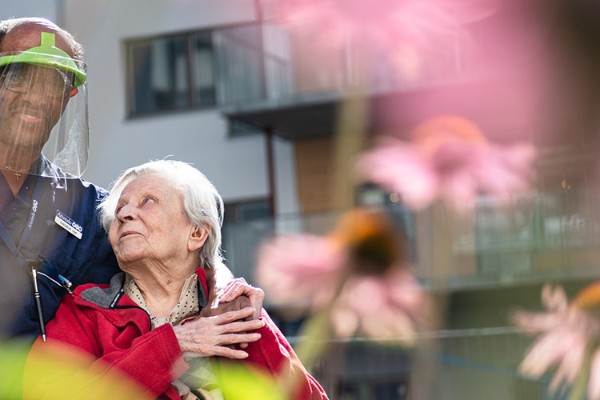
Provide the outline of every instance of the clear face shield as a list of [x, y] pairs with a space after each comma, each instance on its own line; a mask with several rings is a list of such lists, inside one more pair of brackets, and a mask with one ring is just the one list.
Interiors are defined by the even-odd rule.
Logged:
[[79, 178], [87, 165], [89, 134], [87, 106], [86, 75], [86, 67], [84, 63], [73, 59], [65, 52], [55, 46], [55, 34], [43, 32], [41, 36], [41, 45], [21, 52], [0, 53], [0, 169], [13, 172], [17, 176], [28, 174], [55, 177], [65, 177], [65, 173]]

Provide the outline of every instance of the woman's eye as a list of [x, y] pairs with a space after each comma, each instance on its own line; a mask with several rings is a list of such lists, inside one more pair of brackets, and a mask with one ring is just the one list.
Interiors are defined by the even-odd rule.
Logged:
[[151, 202], [155, 202], [156, 200], [155, 198], [151, 196], [149, 196], [145, 197], [142, 201], [143, 206], [144, 205]]

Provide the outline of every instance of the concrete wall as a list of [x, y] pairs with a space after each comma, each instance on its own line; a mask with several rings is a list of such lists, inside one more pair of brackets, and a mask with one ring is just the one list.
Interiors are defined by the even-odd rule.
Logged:
[[47, 18], [56, 21], [61, 2], [57, 0], [2, 0], [0, 7], [0, 19], [35, 16]]

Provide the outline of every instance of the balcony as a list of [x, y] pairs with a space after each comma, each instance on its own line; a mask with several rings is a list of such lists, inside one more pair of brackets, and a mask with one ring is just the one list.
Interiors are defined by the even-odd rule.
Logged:
[[[487, 119], [484, 114], [500, 109], [502, 105], [493, 103], [500, 100], [489, 95], [496, 74], [503, 58], [501, 54], [486, 53], [486, 47], [482, 38], [489, 36], [489, 25], [480, 24], [467, 27], [468, 38], [458, 36], [448, 41], [444, 47], [436, 46], [426, 54], [418, 54], [419, 66], [414, 72], [408, 66], [400, 69], [387, 51], [374, 45], [367, 57], [366, 74], [358, 74], [356, 49], [351, 42], [335, 49], [325, 48], [316, 42], [308, 46], [276, 23], [266, 22], [248, 27], [259, 31], [260, 42], [249, 41], [248, 36], [231, 29], [218, 32], [216, 39], [220, 77], [219, 94], [221, 111], [231, 122], [250, 126], [261, 131], [269, 130], [289, 140], [312, 136], [331, 135], [335, 130], [338, 105], [347, 97], [356, 95], [366, 99], [369, 109], [368, 131], [382, 131], [412, 123], [434, 113], [451, 112], [465, 115], [476, 114], [483, 120]], [[391, 102], [398, 105], [398, 111], [383, 117], [379, 112], [383, 105]], [[464, 101], [457, 102], [453, 95], [459, 90]], [[356, 87], [365, 88], [357, 95]], [[482, 39], [476, 45], [474, 39]]]
[[[480, 198], [473, 213], [468, 216], [456, 216], [437, 206], [418, 213], [412, 213], [396, 203], [388, 202], [389, 210], [406, 234], [411, 262], [416, 267], [416, 274], [427, 287], [449, 289], [453, 291], [505, 287], [542, 283], [549, 280], [556, 281], [584, 279], [597, 276], [600, 272], [600, 215], [592, 200], [594, 195], [585, 190], [566, 188], [558, 191], [539, 193], [514, 198], [509, 208], [490, 198]], [[295, 233], [325, 234], [333, 228], [340, 214], [329, 212], [309, 215], [285, 215], [277, 218], [225, 225], [224, 231], [226, 258], [234, 273], [252, 279], [256, 253], [260, 243], [276, 234]]]
[[[326, 353], [313, 370], [313, 374], [323, 385], [332, 399], [353, 398], [371, 400], [414, 398], [407, 393], [417, 391], [416, 399], [438, 399], [441, 391], [446, 399], [481, 399], [493, 386], [495, 390], [486, 397], [493, 399], [518, 398], [542, 398], [547, 391], [548, 379], [531, 380], [524, 377], [516, 368], [531, 340], [509, 324], [508, 317], [515, 307], [539, 308], [539, 287], [547, 281], [562, 283], [568, 291], [599, 276], [600, 272], [600, 220], [593, 193], [566, 186], [560, 190], [533, 193], [513, 199], [512, 206], [507, 208], [492, 198], [480, 198], [473, 213], [466, 217], [449, 213], [440, 207], [434, 207], [418, 213], [411, 213], [397, 203], [387, 202], [390, 213], [406, 233], [410, 259], [420, 280], [427, 289], [447, 294], [451, 306], [447, 312], [447, 326], [442, 330], [424, 333], [423, 339], [429, 342], [419, 355], [397, 346], [360, 337], [347, 340], [329, 339]], [[236, 276], [242, 275], [252, 282], [256, 251], [261, 242], [277, 234], [294, 233], [327, 234], [340, 216], [334, 212], [308, 215], [289, 215], [271, 219], [224, 226], [224, 235], [227, 261]], [[296, 343], [298, 322], [281, 320], [280, 326], [292, 343]]]

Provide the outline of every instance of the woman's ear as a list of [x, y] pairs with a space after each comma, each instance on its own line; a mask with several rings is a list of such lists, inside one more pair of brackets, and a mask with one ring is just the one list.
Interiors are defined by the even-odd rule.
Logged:
[[189, 251], [194, 251], [199, 250], [203, 246], [206, 241], [208, 237], [208, 229], [204, 227], [194, 227], [192, 230], [188, 240], [188, 247]]

